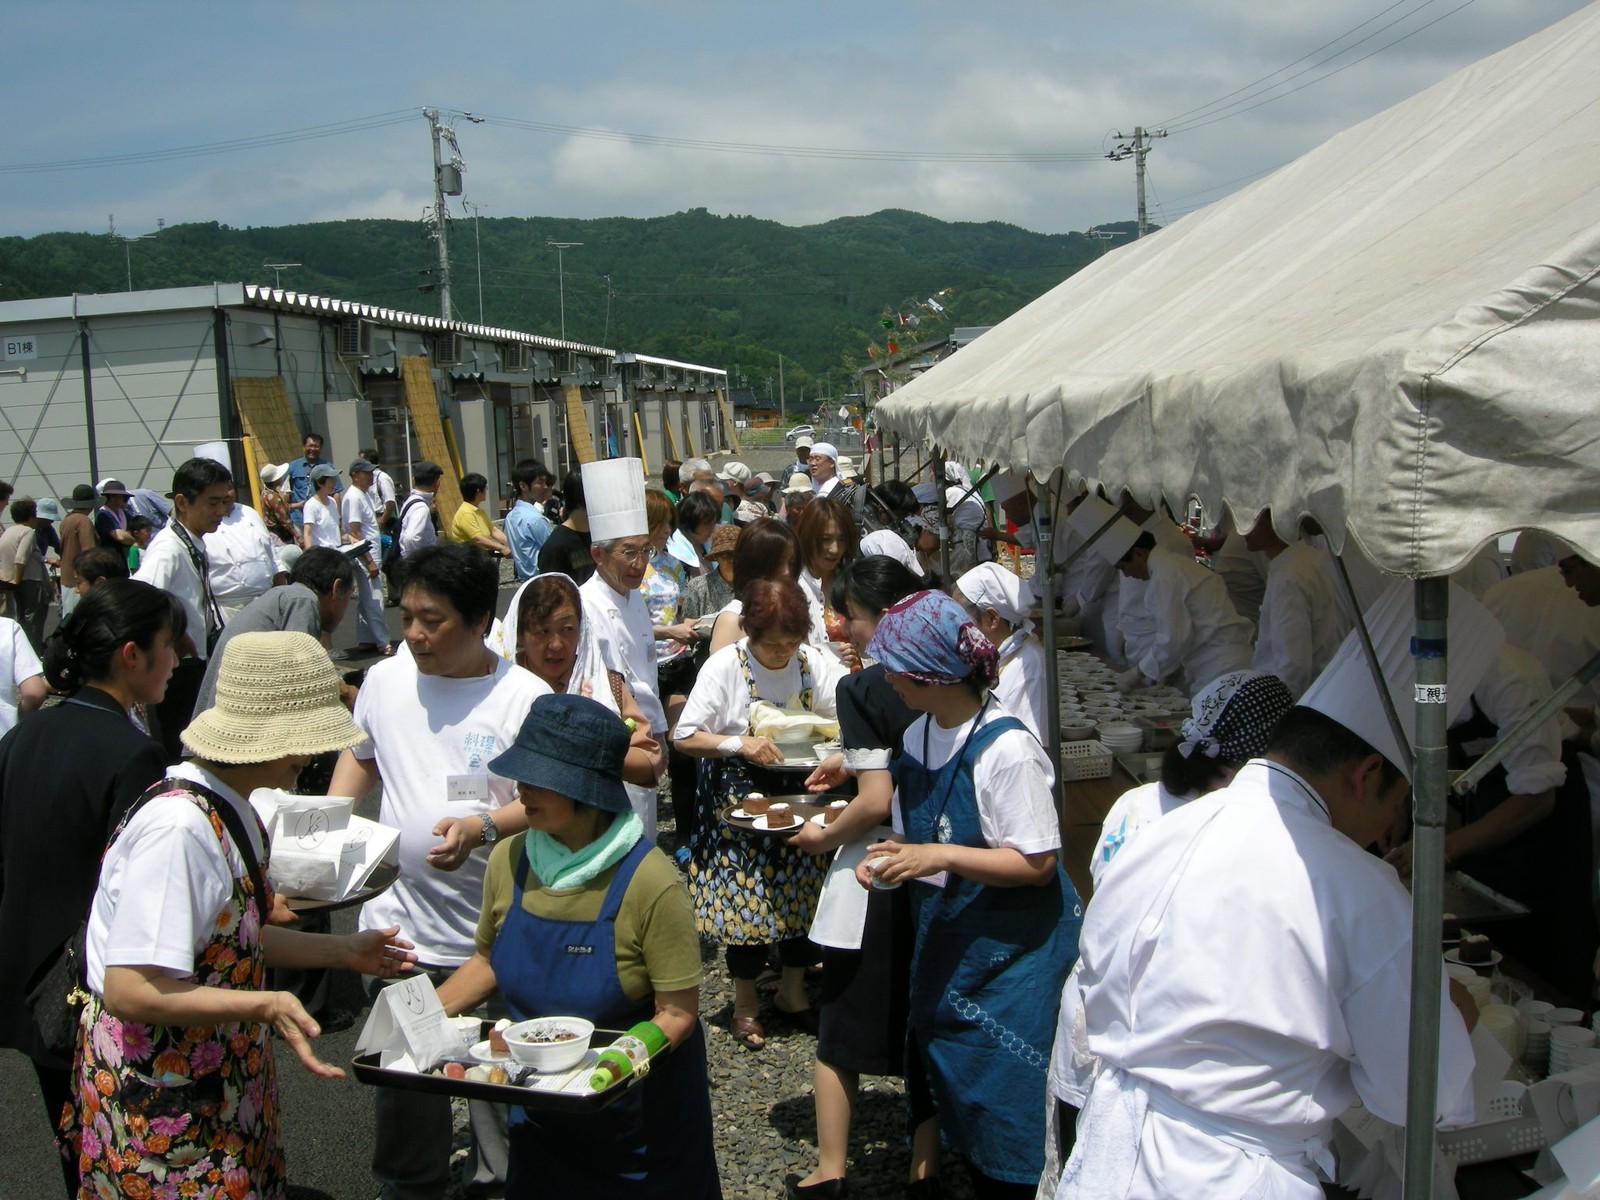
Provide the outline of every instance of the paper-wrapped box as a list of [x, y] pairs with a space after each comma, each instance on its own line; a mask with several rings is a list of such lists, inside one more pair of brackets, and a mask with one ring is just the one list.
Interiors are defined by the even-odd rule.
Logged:
[[362, 889], [375, 869], [383, 862], [397, 863], [398, 830], [352, 814], [353, 798], [302, 796], [261, 788], [249, 798], [268, 831], [271, 848], [268, 876], [274, 888], [287, 898], [340, 901]]

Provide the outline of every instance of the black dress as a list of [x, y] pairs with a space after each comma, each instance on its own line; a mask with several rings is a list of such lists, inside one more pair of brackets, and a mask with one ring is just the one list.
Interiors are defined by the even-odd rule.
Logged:
[[[824, 948], [817, 1057], [835, 1068], [865, 1074], [902, 1075], [913, 936], [906, 889], [869, 892], [861, 950]], [[900, 753], [904, 732], [919, 715], [904, 704], [889, 682], [882, 664], [876, 664], [841, 680], [835, 696], [843, 744], [848, 751], [881, 750], [896, 758]]]

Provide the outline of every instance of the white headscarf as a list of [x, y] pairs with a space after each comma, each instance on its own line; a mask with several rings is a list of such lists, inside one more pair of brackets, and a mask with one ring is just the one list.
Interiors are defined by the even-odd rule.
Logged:
[[978, 608], [993, 608], [1010, 624], [1020, 632], [1027, 633], [1033, 629], [1029, 614], [1034, 602], [1034, 593], [1030, 583], [997, 563], [989, 562], [971, 568], [957, 579], [957, 588], [965, 598]]
[[508, 661], [515, 662], [518, 649], [518, 620], [523, 594], [530, 584], [540, 579], [561, 578], [571, 584], [578, 597], [579, 633], [576, 657], [566, 691], [595, 700], [615, 712], [619, 710], [611, 685], [610, 674], [603, 660], [589, 621], [582, 611], [582, 601], [575, 582], [562, 572], [545, 572], [524, 582], [514, 594], [504, 619], [496, 623], [485, 640], [490, 649]]

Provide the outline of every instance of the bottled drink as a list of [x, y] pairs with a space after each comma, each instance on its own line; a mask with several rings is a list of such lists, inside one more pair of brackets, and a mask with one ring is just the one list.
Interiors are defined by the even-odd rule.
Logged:
[[632, 1074], [645, 1074], [651, 1057], [668, 1047], [668, 1039], [662, 1030], [652, 1022], [646, 1021], [637, 1024], [600, 1053], [591, 1071], [589, 1084], [592, 1091], [602, 1091]]

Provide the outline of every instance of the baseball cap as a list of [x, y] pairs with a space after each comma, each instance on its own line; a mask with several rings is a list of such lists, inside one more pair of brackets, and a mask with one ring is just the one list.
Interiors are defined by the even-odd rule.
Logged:
[[320, 463], [312, 467], [308, 475], [309, 479], [314, 483], [319, 480], [327, 478], [337, 478], [339, 473], [330, 464]]
[[362, 472], [374, 472], [374, 466], [371, 462], [363, 458], [358, 458], [351, 463], [348, 473], [352, 475]]

